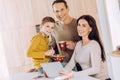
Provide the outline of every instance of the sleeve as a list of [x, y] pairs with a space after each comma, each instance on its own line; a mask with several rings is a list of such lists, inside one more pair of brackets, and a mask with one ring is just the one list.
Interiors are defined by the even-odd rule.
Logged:
[[51, 48], [52, 46], [55, 51], [55, 54], [59, 54], [59, 52], [57, 44], [54, 36], [52, 35], [51, 34], [50, 39], [51, 39], [49, 43], [49, 47]]
[[98, 43], [96, 43], [92, 45], [90, 49], [90, 56], [91, 62], [90, 60], [91, 64], [91, 67], [87, 69], [77, 72], [73, 72], [75, 76], [78, 76], [83, 75], [81, 76], [86, 75], [92, 75], [96, 74], [100, 72], [101, 60], [101, 51], [100, 47]]
[[56, 45], [56, 41], [53, 35], [50, 35], [49, 38], [49, 47], [53, 47], [53, 49]]
[[41, 50], [43, 49], [39, 50], [41, 49], [37, 48], [41, 46], [39, 45], [41, 40], [39, 36], [34, 36], [36, 37], [33, 37], [31, 44], [28, 50], [27, 55], [28, 57], [37, 58], [45, 58], [45, 54], [46, 50]]
[[[70, 70], [71, 72], [74, 67], [75, 67], [76, 61], [75, 61], [76, 49], [78, 47], [75, 47], [73, 54], [70, 60], [67, 65], [66, 65], [64, 69], [66, 69], [64, 70], [69, 72]], [[77, 46], [77, 45], [76, 44], [76, 46]]]

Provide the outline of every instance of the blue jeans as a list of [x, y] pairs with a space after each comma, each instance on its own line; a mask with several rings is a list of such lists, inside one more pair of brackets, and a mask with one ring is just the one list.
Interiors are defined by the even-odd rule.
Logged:
[[[61, 62], [61, 63], [64, 68], [67, 64], [67, 62]], [[74, 71], [78, 71], [76, 65], [72, 70]]]
[[37, 69], [39, 74], [43, 74], [43, 68], [39, 68]]

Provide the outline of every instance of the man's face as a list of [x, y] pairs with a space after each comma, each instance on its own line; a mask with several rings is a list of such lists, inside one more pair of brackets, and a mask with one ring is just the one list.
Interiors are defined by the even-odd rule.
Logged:
[[58, 19], [63, 22], [65, 21], [68, 16], [69, 9], [65, 7], [67, 6], [64, 5], [64, 3], [55, 3], [53, 6], [53, 10], [55, 15], [57, 18]]

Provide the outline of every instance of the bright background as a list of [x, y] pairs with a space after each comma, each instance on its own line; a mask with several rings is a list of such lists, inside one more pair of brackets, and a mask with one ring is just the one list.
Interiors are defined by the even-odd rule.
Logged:
[[[26, 53], [31, 40], [32, 36], [36, 34], [36, 30], [35, 26], [36, 24], [40, 24], [41, 19], [46, 16], [50, 16], [54, 17], [52, 10], [52, 6], [51, 5], [54, 0], [0, 0], [0, 63], [3, 63], [1, 64], [0, 65], [0, 80], [1, 80], [2, 77], [9, 77], [9, 73], [11, 75], [16, 74], [16, 73], [25, 71], [33, 67], [32, 63], [30, 59], [26, 57]], [[120, 11], [119, 7], [118, 0], [65, 0], [67, 1], [70, 8], [70, 15], [76, 18], [84, 14], [89, 14], [93, 16], [96, 20], [98, 25], [99, 30], [101, 34], [101, 38], [103, 39], [104, 47], [105, 45], [106, 54], [108, 54], [112, 51], [116, 49], [116, 46], [120, 45], [120, 21]], [[112, 67], [110, 67], [110, 74], [112, 71]], [[109, 64], [108, 64], [109, 66], [111, 65]]]

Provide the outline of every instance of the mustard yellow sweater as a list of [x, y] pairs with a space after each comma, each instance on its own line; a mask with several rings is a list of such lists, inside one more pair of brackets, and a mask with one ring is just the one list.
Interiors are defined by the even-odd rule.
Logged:
[[32, 58], [33, 60], [33, 61], [35, 68], [38, 68], [36, 69], [41, 68], [40, 63], [47, 62], [48, 62], [50, 58], [49, 57], [45, 57], [45, 53], [48, 49], [48, 38], [42, 37], [44, 36], [40, 33], [39, 33], [33, 37], [31, 43], [31, 44], [28, 50], [27, 55], [27, 56]]

